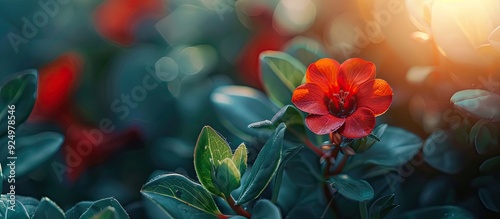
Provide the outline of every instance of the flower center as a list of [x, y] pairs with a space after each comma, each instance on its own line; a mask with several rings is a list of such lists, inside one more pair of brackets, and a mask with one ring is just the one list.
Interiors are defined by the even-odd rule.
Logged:
[[356, 107], [356, 102], [354, 96], [355, 95], [349, 95], [349, 93], [350, 92], [341, 90], [337, 93], [332, 94], [332, 98], [329, 99], [328, 103], [328, 107], [330, 114], [340, 118], [344, 118], [350, 115], [355, 111]]

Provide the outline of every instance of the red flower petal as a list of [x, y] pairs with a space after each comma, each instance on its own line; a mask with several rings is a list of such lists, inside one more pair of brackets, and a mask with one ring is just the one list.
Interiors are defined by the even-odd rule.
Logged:
[[375, 116], [373, 112], [369, 108], [363, 107], [359, 107], [355, 112], [345, 119], [345, 124], [340, 128], [339, 133], [347, 138], [355, 139], [364, 137], [369, 135], [375, 126]]
[[376, 74], [376, 69], [375, 65], [371, 62], [358, 58], [351, 58], [342, 63], [340, 67], [338, 78], [338, 83], [342, 86], [345, 91], [352, 91], [352, 89], [365, 82], [371, 79], [374, 79]]
[[337, 80], [340, 64], [335, 60], [327, 58], [323, 58], [310, 65], [309, 66], [306, 73], [306, 83], [313, 83], [317, 84], [326, 92], [331, 92], [334, 88], [338, 87]]
[[122, 46], [130, 46], [135, 40], [134, 32], [137, 25], [144, 20], [151, 18], [157, 19], [163, 16], [164, 12], [163, 1], [159, 0], [107, 0], [96, 8], [93, 16], [96, 29], [102, 36]]
[[319, 85], [311, 83], [307, 83], [297, 87], [292, 96], [292, 101], [296, 107], [303, 111], [308, 113], [320, 115], [325, 115], [330, 113], [324, 101], [326, 97], [324, 92]]
[[338, 129], [344, 124], [345, 120], [346, 119], [340, 118], [338, 118], [332, 115], [328, 114], [326, 115], [310, 115], [306, 117], [306, 124], [309, 129], [316, 134], [320, 135], [327, 134], [334, 132]]
[[375, 79], [366, 82], [359, 86], [359, 89], [357, 95], [357, 101], [358, 107], [366, 107], [372, 110], [375, 116], [379, 116], [387, 111], [392, 102], [393, 91], [389, 84], [385, 80], [379, 79]]
[[39, 85], [37, 97], [33, 111], [30, 116], [30, 120], [41, 120], [59, 116], [61, 112], [68, 106], [74, 89], [83, 66], [83, 60], [77, 53], [66, 53], [40, 69], [39, 80]]

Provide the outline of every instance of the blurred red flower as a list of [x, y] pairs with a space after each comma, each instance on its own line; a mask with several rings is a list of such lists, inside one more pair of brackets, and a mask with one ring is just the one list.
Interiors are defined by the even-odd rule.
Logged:
[[306, 72], [306, 83], [297, 87], [292, 96], [292, 102], [301, 110], [310, 114], [306, 119], [306, 125], [313, 132], [317, 134], [328, 134], [336, 131], [348, 138], [361, 138], [369, 135], [374, 128], [375, 124], [375, 117], [385, 113], [388, 109], [392, 101], [393, 90], [386, 81], [381, 79], [375, 79], [375, 64], [358, 58], [349, 59], [340, 65], [336, 60], [324, 58], [317, 61], [309, 66]]
[[83, 67], [83, 59], [79, 54], [70, 52], [62, 55], [55, 60], [49, 63], [40, 69], [39, 80], [39, 87], [37, 97], [33, 111], [30, 116], [30, 121], [49, 120], [53, 120], [60, 117], [59, 116], [62, 112], [66, 111], [71, 100], [71, 95], [74, 90]]
[[109, 132], [104, 131], [95, 126], [87, 125], [79, 113], [75, 111], [74, 100], [74, 95], [78, 82], [81, 78], [85, 64], [85, 60], [77, 53], [71, 51], [60, 56], [53, 61], [40, 68], [39, 75], [38, 93], [34, 108], [28, 119], [31, 122], [50, 122], [57, 123], [65, 135], [65, 139], [62, 148], [61, 153], [65, 160], [66, 164], [66, 168], [64, 172], [69, 180], [73, 182], [90, 166], [99, 164], [104, 161], [109, 157], [128, 146], [133, 147], [140, 146], [141, 136], [139, 130], [133, 127], [123, 131]]
[[134, 41], [134, 28], [141, 22], [149, 18], [159, 18], [163, 16], [165, 9], [163, 0], [108, 0], [97, 7], [94, 16], [94, 24], [98, 32], [106, 38], [120, 45], [125, 46], [131, 45]]
[[242, 80], [249, 85], [262, 90], [263, 88], [261, 77], [259, 57], [262, 52], [268, 50], [281, 50], [282, 48], [290, 38], [289, 36], [283, 36], [278, 33], [273, 25], [273, 12], [269, 8], [261, 7], [253, 7], [247, 9], [251, 15], [250, 18], [253, 28], [252, 32], [254, 33], [241, 51], [237, 58], [236, 64]]

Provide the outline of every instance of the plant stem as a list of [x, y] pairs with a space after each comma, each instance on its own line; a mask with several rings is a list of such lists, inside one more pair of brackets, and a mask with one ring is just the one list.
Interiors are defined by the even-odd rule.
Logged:
[[241, 206], [237, 205], [236, 204], [234, 199], [230, 194], [229, 196], [226, 200], [231, 208], [239, 215], [243, 216], [249, 219], [250, 217], [251, 219], [251, 214], [247, 211], [242, 208]]
[[330, 175], [330, 176], [335, 175], [341, 173], [347, 161], [350, 156], [346, 154], [344, 154], [344, 157], [343, 155], [342, 159], [337, 167]]
[[359, 201], [359, 208], [361, 219], [368, 219], [368, 215], [367, 204], [365, 201], [361, 201], [360, 203]]
[[325, 154], [322, 150], [317, 147], [305, 136], [301, 134], [290, 128], [287, 128], [288, 132], [289, 131], [297, 137], [308, 147], [320, 157], [323, 157]]
[[330, 170], [332, 165], [330, 157], [329, 156], [324, 160], [326, 161], [326, 165], [323, 173], [325, 179], [329, 177], [328, 176], [330, 175]]

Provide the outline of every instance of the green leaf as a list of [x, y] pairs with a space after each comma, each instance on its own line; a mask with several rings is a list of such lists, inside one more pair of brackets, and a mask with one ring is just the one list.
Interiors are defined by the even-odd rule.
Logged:
[[347, 198], [352, 200], [361, 202], [362, 201], [366, 201], [371, 200], [374, 196], [374, 190], [368, 182], [364, 180], [358, 180], [351, 177], [345, 174], [340, 174], [330, 178], [333, 187], [337, 189], [340, 194]]
[[[388, 166], [398, 166], [407, 162], [415, 156], [419, 151], [423, 142], [418, 136], [403, 129], [394, 127], [387, 127], [380, 138], [381, 141], [372, 140], [376, 142], [368, 149], [364, 153], [360, 153], [350, 159], [345, 169], [350, 169], [363, 164], [372, 164]], [[382, 130], [383, 126], [379, 129]]]
[[[3, 81], [0, 85], [0, 136], [4, 135], [8, 130], [8, 117], [14, 115], [15, 119], [15, 123], [14, 127], [16, 127], [27, 119], [31, 112], [34, 105], [37, 93], [38, 74], [36, 70], [30, 69], [15, 74]], [[9, 105], [14, 105], [15, 108], [11, 115], [9, 112]]]
[[119, 219], [129, 219], [129, 215], [128, 214], [123, 208], [118, 201], [114, 198], [105, 198], [95, 202], [81, 215], [80, 219], [92, 219], [102, 211], [108, 207], [113, 207]]
[[258, 155], [247, 179], [244, 183], [239, 197], [237, 203], [238, 205], [244, 204], [258, 197], [266, 187], [269, 183], [276, 171], [280, 163], [283, 145], [283, 139], [286, 126], [283, 122], [276, 129], [271, 136], [267, 141]]
[[285, 167], [290, 159], [296, 155], [304, 146], [296, 146], [285, 151], [282, 159], [277, 170], [277, 174], [275, 180], [273, 188], [272, 199], [271, 199], [273, 203], [277, 203], [277, 201], [281, 187], [282, 177], [285, 170]]
[[263, 85], [266, 91], [272, 101], [281, 106], [283, 106], [291, 103], [292, 94], [296, 87], [300, 85], [305, 74], [306, 68], [303, 64], [293, 57], [286, 53], [274, 51], [261, 52], [260, 59]]
[[[22, 125], [18, 131], [15, 140], [15, 144], [16, 146], [14, 155], [9, 154], [9, 151], [7, 147], [0, 147], [0, 163], [5, 163], [7, 164], [11, 161], [8, 157], [16, 156], [15, 164], [16, 170], [16, 176], [20, 177], [28, 173], [50, 159], [60, 148], [64, 140], [63, 136], [59, 133], [49, 131], [33, 134], [26, 133], [19, 130], [25, 130]], [[1, 145], [7, 145], [7, 142], [11, 140], [5, 137], [0, 140]], [[8, 175], [9, 168], [7, 165], [3, 170], [3, 175]]]
[[265, 199], [260, 199], [262, 200], [257, 201], [253, 209], [252, 216], [251, 218], [256, 219], [278, 219], [282, 218], [280, 209], [270, 201]]
[[398, 216], [397, 218], [404, 219], [420, 219], [424, 218], [441, 219], [472, 219], [475, 217], [471, 213], [464, 209], [454, 206], [434, 206], [436, 207], [431, 207], [420, 209], [410, 211]]
[[283, 107], [271, 118], [272, 119], [253, 123], [248, 125], [249, 128], [268, 128], [273, 129], [283, 122], [287, 127], [297, 125], [302, 127], [302, 129], [298, 131], [304, 132], [305, 131], [304, 124], [304, 119], [301, 113], [297, 108], [292, 105], [287, 105]]
[[4, 190], [3, 189], [3, 179], [4, 179], [3, 175], [2, 166], [0, 162], [0, 191]]
[[454, 103], [454, 106], [459, 109], [467, 112], [479, 118], [485, 119], [493, 121], [500, 121], [500, 105], [499, 107], [500, 99], [500, 95], [485, 90], [475, 89], [470, 89], [468, 90], [463, 90], [456, 93], [451, 97], [451, 102]]
[[492, 211], [500, 213], [500, 190], [495, 186], [491, 186], [493, 187], [479, 189], [478, 193], [481, 201], [486, 208]]
[[381, 219], [388, 215], [390, 211], [397, 207], [398, 207], [398, 205], [394, 205], [394, 194], [392, 194], [381, 197], [374, 201], [370, 208], [369, 212], [370, 216], [371, 219]]
[[[476, 145], [475, 143], [476, 137], [478, 134], [481, 127], [489, 123], [489, 120], [481, 119], [475, 123], [470, 130], [469, 135], [468, 143], [471, 145]], [[478, 152], [479, 154], [479, 151]]]
[[66, 219], [65, 215], [63, 211], [58, 205], [48, 198], [44, 197], [45, 198], [42, 198], [32, 218], [33, 219]]
[[[274, 130], [280, 123], [284, 123], [287, 127], [286, 131], [290, 133], [290, 136], [297, 137], [302, 136], [306, 137], [307, 134], [304, 122], [304, 118], [302, 114], [295, 106], [291, 105], [286, 105], [279, 110], [271, 119], [253, 123], [247, 126], [250, 128], [257, 129], [263, 129]], [[292, 141], [295, 139], [287, 139]], [[297, 141], [301, 141], [298, 138]]]
[[226, 158], [220, 162], [216, 168], [215, 173], [215, 177], [213, 180], [216, 188], [224, 194], [224, 197], [229, 197], [232, 191], [236, 189], [240, 186], [241, 175], [238, 169], [234, 163], [231, 158]]
[[0, 218], [5, 219], [29, 219], [29, 214], [25, 206], [19, 201], [17, 199], [18, 195], [14, 201], [14, 205], [11, 204], [11, 199], [5, 195], [2, 195], [1, 199], [0, 200]]
[[145, 184], [141, 190], [141, 192], [145, 197], [149, 199], [162, 209], [167, 214], [174, 218], [215, 218], [221, 214], [214, 201], [210, 193], [199, 184], [196, 183], [179, 174], [166, 174], [157, 177]]
[[500, 156], [496, 156], [485, 161], [480, 165], [479, 169], [481, 172], [491, 174], [500, 172]]
[[214, 169], [216, 164], [217, 164], [226, 158], [231, 158], [232, 154], [231, 149], [226, 141], [212, 128], [208, 126], [204, 126], [199, 136], [195, 147], [194, 154], [194, 163], [195, 169], [198, 179], [204, 187], [210, 192], [215, 195], [220, 196], [224, 194], [221, 191], [217, 189], [213, 181]]
[[92, 207], [93, 202], [89, 201], [83, 201], [78, 203], [71, 208], [65, 212], [66, 218], [67, 219], [79, 219], [82, 214], [90, 208], [91, 205]]
[[477, 122], [471, 129], [469, 133], [469, 144], [474, 145], [478, 153], [482, 155], [495, 152], [495, 150], [499, 150], [498, 143], [499, 139], [498, 138], [498, 128], [492, 124], [487, 120], [482, 119]]
[[234, 163], [239, 171], [241, 176], [245, 173], [247, 166], [248, 153], [247, 150], [246, 145], [243, 143], [241, 143], [237, 148], [234, 153], [232, 159]]
[[426, 140], [423, 147], [423, 152], [424, 160], [431, 166], [443, 172], [450, 174], [455, 174], [461, 171], [465, 166], [466, 162], [466, 158], [464, 154], [460, 151], [458, 149], [455, 144], [452, 143], [452, 137], [449, 132], [440, 131], [436, 131], [431, 134]]
[[313, 39], [301, 36], [299, 36], [292, 39], [289, 44], [284, 50], [287, 53], [294, 57], [306, 66], [307, 66], [321, 58], [329, 57], [325, 54], [325, 50], [321, 44], [317, 41]]
[[32, 217], [34, 214], [36, 210], [39, 205], [40, 201], [36, 199], [31, 197], [25, 196], [16, 195], [16, 201], [18, 201], [23, 205], [27, 212], [30, 217]]
[[387, 124], [381, 124], [374, 128], [374, 129], [370, 135], [364, 138], [359, 139], [355, 141], [352, 147], [356, 152], [356, 153], [360, 153], [364, 152], [374, 145], [376, 142], [380, 142], [382, 137], [386, 130], [388, 126]]
[[270, 130], [261, 130], [248, 128], [248, 125], [255, 122], [265, 120], [273, 117], [273, 116], [279, 109], [274, 103], [270, 101], [268, 97], [258, 90], [247, 87], [239, 86], [224, 86], [215, 89], [211, 96], [211, 100], [216, 110], [223, 125], [232, 133], [245, 141], [256, 141], [260, 139], [256, 136], [268, 137], [273, 132]]
[[116, 211], [114, 207], [110, 206], [109, 206], [104, 209], [96, 214], [92, 219], [120, 219], [117, 212]]
[[302, 150], [295, 156], [291, 157], [288, 163], [285, 167], [285, 171], [287, 176], [291, 180], [294, 185], [301, 187], [316, 187], [323, 183], [324, 179], [323, 172], [322, 174], [321, 169], [320, 158], [311, 150]]

